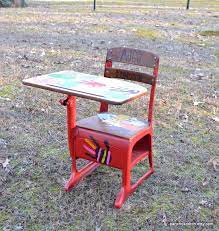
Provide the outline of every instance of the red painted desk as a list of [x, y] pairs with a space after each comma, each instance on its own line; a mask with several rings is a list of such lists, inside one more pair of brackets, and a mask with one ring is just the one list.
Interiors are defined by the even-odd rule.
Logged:
[[[148, 127], [148, 121], [139, 120], [128, 116], [111, 114], [105, 112], [104, 103], [118, 105], [125, 103], [146, 94], [146, 88], [133, 83], [121, 80], [80, 73], [72, 71], [62, 71], [58, 72], [23, 80], [23, 84], [30, 86], [49, 90], [61, 93], [67, 94], [68, 96], [66, 100], [61, 101], [62, 104], [67, 106], [68, 143], [71, 157], [72, 157], [72, 171], [70, 179], [65, 186], [65, 190], [68, 191], [87, 175], [102, 164], [121, 169], [123, 164], [122, 157], [122, 153], [120, 149], [124, 148], [128, 141], [132, 137], [137, 134], [143, 129]], [[76, 122], [76, 96], [102, 102], [103, 106], [98, 115]], [[132, 156], [132, 165], [134, 166], [147, 152], [141, 153], [136, 146], [136, 149]], [[89, 160], [89, 164], [80, 170], [76, 169], [76, 158], [81, 158]], [[93, 131], [97, 130], [102, 129], [102, 133], [96, 133]]]

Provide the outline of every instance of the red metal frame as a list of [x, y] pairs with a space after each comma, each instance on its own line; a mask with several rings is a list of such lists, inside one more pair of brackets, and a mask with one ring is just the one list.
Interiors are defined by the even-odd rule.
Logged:
[[[152, 151], [153, 127], [153, 117], [154, 99], [156, 82], [158, 74], [159, 59], [158, 57], [153, 68], [153, 75], [155, 80], [151, 87], [148, 114], [148, 127], [130, 139], [115, 136], [99, 131], [95, 131], [88, 129], [77, 127], [76, 122], [76, 101], [75, 96], [68, 96], [66, 100], [60, 102], [67, 107], [68, 142], [70, 153], [72, 160], [72, 169], [70, 178], [65, 186], [65, 190], [69, 191], [81, 180], [97, 168], [102, 163], [96, 159], [92, 158], [92, 155], [86, 155], [84, 148], [83, 141], [89, 139], [89, 137], [94, 137], [98, 144], [92, 143], [90, 140], [90, 145], [94, 147], [90, 152], [94, 153], [96, 147], [99, 146], [95, 153], [102, 151], [105, 155], [108, 150], [104, 149], [104, 145], [106, 145], [106, 140], [109, 142], [111, 151], [114, 155], [111, 161], [108, 160], [108, 166], [117, 168], [122, 171], [122, 182], [121, 189], [116, 198], [115, 203], [115, 208], [121, 208], [127, 197], [131, 195], [142, 182], [154, 172], [153, 155]], [[148, 157], [150, 169], [131, 186], [131, 171], [134, 166], [147, 157]], [[77, 170], [76, 163], [77, 158], [83, 158], [91, 161], [86, 166], [79, 170]], [[100, 107], [100, 113], [108, 111], [108, 104], [104, 102], [101, 102]], [[105, 68], [112, 68], [112, 60], [107, 60], [105, 64]]]
[[67, 106], [67, 119], [68, 139], [68, 143], [70, 154], [72, 161], [72, 169], [70, 178], [66, 184], [65, 186], [65, 190], [68, 191], [78, 183], [82, 179], [86, 176], [88, 175], [100, 165], [100, 164], [93, 162], [91, 162], [81, 169], [77, 171], [76, 162], [76, 155], [75, 150], [76, 130], [76, 97], [74, 96], [67, 96], [69, 97], [65, 100], [60, 102], [62, 105]]

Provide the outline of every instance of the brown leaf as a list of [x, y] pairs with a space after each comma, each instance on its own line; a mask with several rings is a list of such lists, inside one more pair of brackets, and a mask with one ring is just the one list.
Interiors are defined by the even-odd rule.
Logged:
[[7, 167], [9, 164], [9, 160], [7, 157], [6, 159], [0, 158], [0, 164], [2, 164], [3, 168], [7, 168]]
[[219, 217], [219, 208], [216, 208], [214, 211], [215, 216]]
[[205, 186], [209, 184], [210, 180], [211, 179], [205, 178], [202, 183], [203, 186]]
[[219, 157], [214, 157], [210, 159], [207, 164], [209, 165], [207, 166], [213, 166], [214, 170], [217, 171], [217, 169], [218, 171], [217, 166], [219, 166]]
[[217, 117], [212, 117], [212, 118], [215, 122], [219, 122], [219, 118]]

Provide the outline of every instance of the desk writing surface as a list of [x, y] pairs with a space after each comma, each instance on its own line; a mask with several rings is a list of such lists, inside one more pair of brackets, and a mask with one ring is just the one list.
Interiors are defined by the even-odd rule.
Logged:
[[137, 84], [121, 80], [110, 78], [81, 73], [69, 70], [71, 71], [63, 71], [49, 74], [27, 79], [23, 80], [23, 84], [35, 87], [49, 90], [70, 95], [78, 96], [84, 98], [92, 99], [97, 101], [101, 101], [113, 104], [122, 104], [135, 98], [145, 95], [147, 90], [143, 87]]

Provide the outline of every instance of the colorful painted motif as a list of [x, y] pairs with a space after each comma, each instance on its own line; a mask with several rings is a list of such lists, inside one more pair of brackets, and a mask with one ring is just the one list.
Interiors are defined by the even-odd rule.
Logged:
[[98, 118], [103, 122], [110, 126], [120, 127], [125, 129], [134, 131], [140, 127], [145, 127], [146, 123], [146, 122], [141, 121], [136, 118], [125, 115], [119, 115], [107, 113], [100, 113], [102, 114], [98, 114]]
[[124, 88], [120, 86], [121, 87], [113, 87], [109, 88], [111, 89], [111, 91], [123, 92], [124, 93], [135, 94], [139, 93], [139, 90], [135, 89], [137, 90]]
[[24, 81], [28, 83], [28, 85], [34, 84], [34, 86], [38, 85], [39, 87], [48, 86], [52, 88], [54, 87], [57, 91], [63, 89], [69, 90], [75, 92], [88, 95], [92, 95], [98, 96], [104, 99], [111, 101], [119, 102], [127, 100], [134, 96], [139, 95], [146, 93], [146, 89], [143, 87], [136, 84], [116, 79], [112, 79], [99, 76], [92, 75], [80, 73], [72, 71], [63, 71], [59, 72], [50, 74], [29, 79]]
[[90, 139], [85, 138], [85, 144], [83, 146], [84, 148], [87, 152], [85, 154], [92, 158], [96, 159], [96, 161], [102, 164], [110, 165], [108, 164], [110, 163], [112, 156], [111, 158], [111, 154], [109, 144], [106, 140], [105, 142], [104, 140], [105, 148], [101, 148], [97, 141], [91, 136], [90, 135]]
[[83, 80], [78, 83], [85, 84], [88, 86], [93, 87], [105, 87], [106, 85], [102, 83], [96, 82], [98, 81], [90, 80]]

